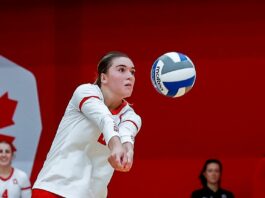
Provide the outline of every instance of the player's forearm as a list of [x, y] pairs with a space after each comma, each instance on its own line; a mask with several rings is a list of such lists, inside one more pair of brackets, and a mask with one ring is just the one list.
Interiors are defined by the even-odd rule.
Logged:
[[130, 142], [126, 142], [122, 144], [124, 145], [123, 146], [127, 153], [128, 152], [133, 152], [134, 150], [134, 145]]
[[121, 147], [121, 142], [119, 136], [115, 136], [111, 137], [111, 138], [108, 143], [108, 146], [110, 150], [112, 150], [117, 147]]

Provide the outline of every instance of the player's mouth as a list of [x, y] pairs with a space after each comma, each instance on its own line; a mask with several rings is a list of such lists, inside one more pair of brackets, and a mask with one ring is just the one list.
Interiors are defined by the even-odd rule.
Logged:
[[5, 159], [2, 158], [1, 157], [0, 162], [4, 163], [8, 161], [8, 159], [4, 158]]

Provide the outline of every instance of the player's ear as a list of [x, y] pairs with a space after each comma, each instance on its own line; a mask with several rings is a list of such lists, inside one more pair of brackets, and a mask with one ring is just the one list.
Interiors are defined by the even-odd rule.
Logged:
[[101, 73], [100, 79], [101, 77], [101, 82], [102, 84], [106, 83], [107, 79], [107, 77], [105, 73]]

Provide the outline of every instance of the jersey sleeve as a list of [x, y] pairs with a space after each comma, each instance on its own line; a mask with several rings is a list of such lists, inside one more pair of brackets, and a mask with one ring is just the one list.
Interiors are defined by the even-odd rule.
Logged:
[[73, 95], [72, 101], [76, 108], [81, 112], [89, 119], [96, 124], [101, 132], [103, 133], [106, 144], [108, 144], [109, 140], [114, 136], [119, 136], [119, 130], [112, 117], [111, 113], [105, 104], [104, 104], [102, 96], [100, 92], [95, 87], [91, 86], [85, 88], [85, 90], [82, 86], [77, 88]]
[[140, 129], [142, 124], [141, 117], [138, 115], [132, 110], [125, 112], [121, 117], [121, 122], [119, 125], [119, 133], [121, 140], [122, 143], [129, 142], [133, 144], [134, 144], [136, 135], [137, 135]]
[[25, 172], [20, 171], [20, 180], [21, 194], [21, 198], [31, 198], [32, 191], [31, 190], [31, 184], [28, 177]]

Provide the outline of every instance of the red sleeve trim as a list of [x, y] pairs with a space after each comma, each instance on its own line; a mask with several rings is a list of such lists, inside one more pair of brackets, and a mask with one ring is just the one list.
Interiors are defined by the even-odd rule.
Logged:
[[27, 187], [21, 188], [21, 190], [26, 190], [31, 189], [31, 186]]
[[126, 120], [122, 122], [126, 122], [127, 121], [132, 123], [137, 129], [138, 132], [138, 128], [139, 129], [137, 125], [134, 121], [130, 120]]
[[91, 98], [95, 98], [99, 99], [99, 97], [97, 96], [91, 96], [87, 97], [84, 97], [81, 101], [79, 105], [80, 112], [82, 107], [82, 106], [84, 103], [85, 102], [89, 99]]

